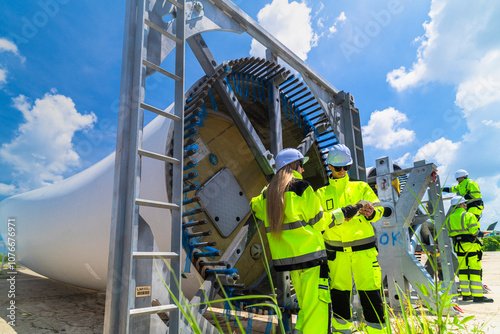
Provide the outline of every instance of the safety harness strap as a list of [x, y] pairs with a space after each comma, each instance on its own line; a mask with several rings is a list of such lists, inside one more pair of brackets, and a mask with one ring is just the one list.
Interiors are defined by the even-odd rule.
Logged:
[[462, 243], [466, 242], [475, 243], [477, 239], [475, 236], [468, 234], [463, 234], [454, 236], [453, 235], [453, 239], [454, 243]]
[[346, 252], [350, 250], [354, 252], [355, 251], [359, 251], [368, 249], [376, 247], [376, 242], [370, 242], [370, 243], [359, 245], [349, 247], [345, 247], [333, 246], [326, 243], [325, 242], [325, 246], [328, 254], [329, 250], [330, 252], [335, 251]]
[[460, 270], [459, 271], [459, 275], [475, 275], [482, 276], [482, 270], [470, 269], [462, 269]]

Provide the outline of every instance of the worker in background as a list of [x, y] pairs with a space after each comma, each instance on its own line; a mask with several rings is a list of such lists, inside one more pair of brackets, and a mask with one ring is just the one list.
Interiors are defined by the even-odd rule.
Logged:
[[462, 196], [456, 196], [451, 199], [452, 210], [454, 210], [449, 216], [446, 221], [449, 236], [453, 239], [454, 249], [458, 259], [459, 267], [459, 283], [463, 301], [473, 300], [473, 302], [481, 303], [482, 302], [490, 303], [494, 300], [483, 296], [482, 273], [481, 265], [482, 253], [482, 244], [477, 237], [480, 233], [478, 220], [475, 215], [466, 210], [467, 206], [466, 201]]
[[330, 317], [329, 306], [331, 302], [328, 281], [328, 266], [322, 232], [332, 226], [342, 224], [345, 218], [353, 217], [357, 213], [358, 209], [352, 206], [324, 213], [318, 199], [309, 183], [302, 178], [303, 164], [309, 159], [296, 149], [288, 148], [281, 151], [276, 157], [276, 166], [277, 172], [267, 187], [265, 187], [259, 196], [253, 198], [250, 203], [256, 218], [264, 221], [275, 271], [289, 271], [295, 290], [300, 309], [294, 333], [320, 334], [329, 333], [330, 325]]
[[332, 324], [333, 332], [350, 333], [353, 325], [351, 307], [352, 281], [353, 277], [358, 292], [367, 326], [368, 333], [384, 333], [384, 313], [381, 295], [381, 270], [377, 258], [376, 238], [372, 223], [380, 219], [383, 213], [383, 207], [371, 204], [380, 202], [376, 195], [367, 183], [359, 181], [350, 181], [347, 172], [353, 163], [349, 149], [341, 143], [332, 147], [328, 154], [328, 162], [331, 175], [328, 184], [318, 189], [316, 193], [325, 211], [331, 211], [347, 205], [357, 205], [361, 199], [365, 202], [358, 215], [340, 225], [336, 225], [327, 231], [323, 235], [327, 252], [331, 281], [331, 293], [333, 317]]
[[469, 175], [467, 171], [463, 169], [460, 169], [455, 172], [455, 178], [459, 184], [453, 187], [444, 187], [443, 190], [445, 192], [453, 192], [463, 197], [467, 200], [467, 211], [473, 213], [479, 222], [484, 206], [481, 196], [480, 188], [476, 182], [469, 179], [468, 176]]

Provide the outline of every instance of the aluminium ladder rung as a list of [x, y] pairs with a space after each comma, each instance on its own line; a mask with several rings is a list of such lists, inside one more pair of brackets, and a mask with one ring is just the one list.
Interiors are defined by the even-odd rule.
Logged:
[[182, 10], [183, 9], [183, 5], [178, 2], [174, 0], [167, 0], [171, 3], [178, 8]]
[[182, 40], [181, 40], [174, 35], [168, 32], [162, 28], [150, 21], [151, 20], [146, 19], [144, 23], [158, 32], [162, 34], [168, 38], [174, 41], [178, 44], [182, 44]]
[[174, 304], [169, 304], [165, 305], [155, 306], [149, 307], [133, 309], [132, 310], [131, 308], [129, 312], [130, 316], [145, 315], [155, 314], [161, 312], [167, 312], [176, 310], [179, 308]]
[[173, 252], [133, 252], [133, 258], [136, 259], [144, 259], [161, 258], [165, 259], [178, 258], [179, 256], [177, 253]]
[[180, 121], [180, 117], [170, 113], [168, 113], [162, 110], [144, 103], [140, 103], [140, 108], [153, 112], [157, 114], [173, 120], [176, 121]]
[[179, 209], [179, 207], [177, 204], [164, 202], [149, 200], [144, 199], [136, 198], [135, 202], [137, 206], [138, 205], [146, 206], [151, 207], [169, 209]]
[[142, 157], [143, 156], [155, 159], [160, 160], [174, 164], [179, 164], [180, 162], [179, 160], [169, 156], [164, 155], [149, 151], [141, 149], [138, 149], [138, 155], [139, 153]]
[[148, 61], [143, 59], [143, 64], [148, 67], [166, 76], [179, 82], [180, 82], [184, 79], [174, 74], [169, 72], [158, 66]]

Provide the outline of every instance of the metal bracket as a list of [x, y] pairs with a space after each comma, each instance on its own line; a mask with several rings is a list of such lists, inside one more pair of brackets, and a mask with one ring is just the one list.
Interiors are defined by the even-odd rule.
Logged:
[[379, 255], [378, 259], [382, 270], [382, 280], [387, 282], [389, 295], [388, 299], [391, 307], [399, 307], [400, 294], [409, 292], [411, 284], [421, 299], [425, 299], [431, 306], [435, 306], [432, 297], [422, 292], [417, 285], [426, 285], [428, 289], [435, 286], [435, 281], [415, 256], [411, 245], [409, 228], [415, 220], [414, 217], [427, 190], [429, 190], [431, 200], [437, 202], [437, 210], [434, 214], [434, 221], [437, 233], [441, 233], [438, 239], [439, 250], [442, 260], [448, 265], [442, 270], [447, 272], [444, 276], [444, 285], [452, 284], [451, 294], [456, 293], [456, 287], [453, 278], [453, 265], [451, 259], [450, 247], [451, 243], [446, 231], [443, 227], [444, 221], [444, 216], [441, 211], [443, 206], [441, 198], [437, 193], [439, 189], [439, 180], [434, 181], [431, 175], [436, 168], [434, 164], [425, 164], [425, 162], [416, 162], [413, 168], [405, 171], [410, 173], [405, 186], [399, 197], [391, 183], [393, 174], [401, 173], [403, 171], [394, 172], [392, 162], [387, 156], [376, 160], [377, 176], [377, 188], [378, 196], [385, 209], [384, 215], [380, 220], [373, 224], [378, 240]]

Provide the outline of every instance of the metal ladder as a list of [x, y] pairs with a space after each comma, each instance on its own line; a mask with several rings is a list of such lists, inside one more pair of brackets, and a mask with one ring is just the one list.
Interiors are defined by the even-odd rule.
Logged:
[[[170, 259], [170, 277], [171, 301], [175, 299], [181, 302], [181, 286], [182, 212], [184, 143], [185, 13], [185, 0], [169, 0], [175, 12], [170, 12], [175, 19], [175, 36], [163, 29], [152, 21], [159, 19], [148, 10], [152, 7], [149, 0], [127, 0], [120, 95], [120, 105], [116, 154], [114, 191], [106, 299], [104, 333], [128, 333], [133, 331], [132, 320], [135, 316], [169, 312], [169, 333], [178, 333], [181, 321], [179, 307], [174, 303], [158, 306], [136, 307], [136, 287], [137, 259]], [[139, 208], [143, 206], [171, 210], [172, 222], [170, 252], [138, 251], [138, 242], [140, 231]], [[170, 201], [159, 201], [140, 198], [141, 163], [144, 158], [150, 158], [172, 164], [172, 193]], [[169, 118], [174, 122], [173, 145], [173, 154], [169, 157], [160, 152], [152, 152], [142, 149], [142, 141], [144, 110]], [[168, 113], [159, 108], [145, 104], [146, 75], [157, 72], [175, 81], [175, 104], [173, 113]], [[148, 36], [151, 32], [158, 33], [175, 42], [175, 74], [166, 71], [148, 57]]]

